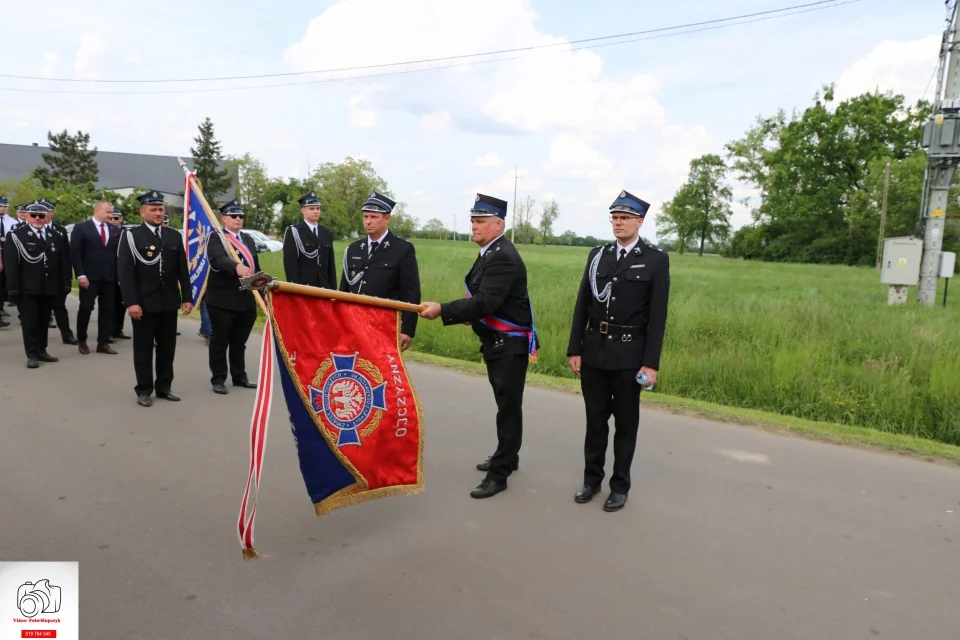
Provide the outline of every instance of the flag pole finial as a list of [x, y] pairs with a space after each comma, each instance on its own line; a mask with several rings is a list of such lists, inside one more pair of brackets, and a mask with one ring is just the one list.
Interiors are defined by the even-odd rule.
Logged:
[[240, 278], [240, 290], [250, 290], [263, 291], [276, 288], [277, 280], [268, 273], [260, 271], [250, 276]]

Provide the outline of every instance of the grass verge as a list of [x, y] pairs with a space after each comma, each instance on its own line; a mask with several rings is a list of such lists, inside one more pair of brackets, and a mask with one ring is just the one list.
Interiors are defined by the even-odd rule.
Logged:
[[[790, 434], [824, 442], [891, 452], [923, 459], [932, 462], [942, 462], [960, 467], [960, 447], [912, 436], [878, 431], [869, 428], [814, 421], [757, 410], [724, 406], [701, 401], [654, 393], [646, 393], [642, 401], [644, 407], [723, 422], [753, 427], [782, 434]], [[452, 359], [425, 353], [408, 351], [403, 357], [413, 362], [446, 368], [469, 374], [487, 376], [484, 364]], [[579, 380], [530, 373], [527, 377], [527, 385], [580, 395]]]

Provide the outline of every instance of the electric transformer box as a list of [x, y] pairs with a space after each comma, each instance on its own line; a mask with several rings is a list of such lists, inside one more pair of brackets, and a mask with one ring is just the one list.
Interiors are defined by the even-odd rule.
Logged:
[[920, 268], [923, 250], [923, 239], [909, 237], [889, 238], [884, 241], [884, 245], [881, 268], [881, 283], [889, 285], [917, 285], [919, 281]]

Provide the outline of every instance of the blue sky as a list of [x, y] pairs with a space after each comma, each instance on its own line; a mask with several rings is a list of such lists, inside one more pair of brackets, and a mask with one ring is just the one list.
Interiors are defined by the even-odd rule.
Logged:
[[[47, 130], [83, 129], [101, 150], [187, 155], [199, 121], [211, 116], [226, 153], [256, 155], [274, 176], [305, 175], [311, 166], [349, 156], [370, 158], [395, 194], [422, 223], [434, 217], [465, 231], [467, 212], [477, 190], [513, 201], [513, 169], [519, 166], [518, 198], [557, 199], [561, 214], [553, 229], [609, 237], [608, 205], [624, 187], [654, 205], [641, 234], [654, 239], [659, 206], [682, 184], [690, 159], [704, 153], [722, 153], [723, 143], [742, 134], [758, 115], [805, 107], [823, 84], [836, 81], [841, 97], [876, 88], [903, 92], [912, 100], [923, 94], [937, 60], [944, 17], [943, 0], [864, 0], [844, 6], [716, 30], [576, 51], [562, 45], [508, 61], [368, 79], [309, 84], [264, 88], [257, 85], [299, 82], [333, 76], [300, 76], [260, 80], [167, 84], [102, 84], [0, 79], [0, 140], [17, 144], [45, 143]], [[713, 19], [801, 4], [803, 0], [651, 1], [495, 0], [342, 0], [338, 2], [234, 2], [160, 3], [132, 0], [45, 0], [0, 8], [0, 19], [11, 34], [45, 34], [0, 49], [0, 73], [74, 79], [160, 79], [298, 72], [404, 61], [568, 41]], [[138, 92], [134, 95], [80, 95], [13, 92], [9, 89]], [[736, 207], [735, 227], [750, 220], [745, 208]], [[191, 92], [237, 86], [249, 87], [241, 91]], [[736, 185], [737, 198], [752, 195], [744, 185]], [[144, 94], [164, 90], [182, 93]]]

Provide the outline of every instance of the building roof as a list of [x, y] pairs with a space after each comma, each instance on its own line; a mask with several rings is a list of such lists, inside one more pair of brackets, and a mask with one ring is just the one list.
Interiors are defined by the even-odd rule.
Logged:
[[[184, 174], [175, 156], [167, 156], [114, 152], [98, 150], [95, 158], [98, 165], [99, 175], [96, 184], [97, 188], [117, 189], [142, 187], [173, 195], [179, 195], [184, 186]], [[27, 178], [37, 166], [45, 165], [42, 154], [51, 152], [49, 147], [34, 145], [0, 144], [0, 180], [10, 179], [19, 180]], [[220, 194], [216, 200], [228, 201], [236, 197], [233, 185], [225, 194]], [[190, 170], [194, 167], [193, 157], [181, 157]], [[226, 164], [221, 160], [220, 168]], [[234, 174], [234, 186], [237, 181]]]

